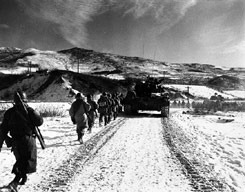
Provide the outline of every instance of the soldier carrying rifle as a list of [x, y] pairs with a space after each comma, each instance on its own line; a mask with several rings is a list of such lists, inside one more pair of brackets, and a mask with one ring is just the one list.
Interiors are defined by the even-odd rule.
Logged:
[[[14, 106], [9, 109], [5, 112], [3, 120], [0, 129], [0, 152], [2, 147], [4, 140], [8, 147], [12, 147], [12, 150], [16, 159], [16, 161], [13, 167], [12, 172], [16, 177], [10, 182], [9, 187], [13, 191], [17, 191], [17, 185], [24, 185], [27, 180], [27, 174], [36, 172], [37, 162], [37, 154], [36, 137], [38, 133], [36, 132], [37, 126], [43, 125], [43, 119], [37, 111], [27, 105], [27, 98], [25, 93], [19, 90], [14, 94]], [[10, 134], [11, 138], [7, 135]], [[40, 137], [40, 132], [38, 137]]]

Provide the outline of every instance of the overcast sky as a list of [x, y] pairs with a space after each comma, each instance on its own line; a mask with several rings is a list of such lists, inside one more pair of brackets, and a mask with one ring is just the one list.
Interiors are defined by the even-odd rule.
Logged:
[[162, 61], [186, 63], [186, 62], [211, 64], [219, 66], [236, 67], [245, 67], [245, 0], [0, 0], [0, 47], [4, 47], [35, 48], [43, 50], [59, 50], [77, 47], [92, 49], [98, 51], [107, 52], [130, 56], [138, 56]]

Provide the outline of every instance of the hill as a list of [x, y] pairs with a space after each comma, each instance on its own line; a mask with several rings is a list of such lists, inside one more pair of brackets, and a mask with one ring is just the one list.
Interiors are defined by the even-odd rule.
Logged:
[[[0, 48], [0, 81], [2, 82], [0, 86], [0, 99], [11, 99], [12, 92], [19, 88], [27, 92], [28, 96], [32, 99], [55, 101], [68, 101], [78, 90], [85, 94], [91, 93], [96, 94], [106, 90], [111, 92], [118, 91], [125, 93], [128, 85], [133, 81], [140, 80], [144, 80], [149, 76], [157, 78], [162, 85], [168, 84], [205, 85], [209, 87], [220, 91], [229, 90], [244, 90], [245, 80], [245, 70], [237, 69], [233, 68], [229, 69], [219, 68], [209, 64], [187, 63], [170, 63], [151, 60], [138, 57], [129, 57], [107, 53], [102, 53], [90, 50], [79, 48], [75, 48], [57, 51], [43, 51], [35, 49], [27, 49], [23, 50], [16, 48]], [[174, 96], [178, 91], [171, 89], [167, 90]], [[6, 71], [12, 73], [7, 75]], [[187, 95], [184, 92], [182, 96]]]
[[213, 78], [209, 80], [208, 80], [207, 84], [211, 87], [216, 89], [220, 89], [220, 88], [228, 90], [231, 89], [244, 89], [245, 82], [244, 79], [239, 79], [239, 78], [235, 76], [221, 75], [223, 76], [218, 76]]
[[54, 71], [47, 72], [45, 71], [37, 73], [17, 75], [9, 75], [2, 79], [2, 83], [0, 89], [0, 100], [11, 100], [14, 92], [16, 90], [19, 88], [26, 92], [29, 99], [45, 101], [71, 101], [74, 95], [79, 91], [85, 95], [90, 94], [96, 95], [104, 91], [117, 92], [122, 92], [122, 93], [126, 91], [125, 86], [125, 82], [121, 82], [117, 80], [113, 80], [103, 77], [87, 74], [78, 73], [70, 71], [60, 70], [52, 70]]
[[13, 68], [17, 74], [18, 69], [26, 70], [29, 69], [33, 71], [40, 70], [52, 70], [54, 69], [74, 71], [84, 73], [98, 74], [112, 78], [144, 78], [149, 75], [157, 77], [164, 77], [172, 79], [180, 80], [185, 82], [190, 81], [199, 81], [204, 78], [212, 78], [216, 76], [225, 75], [235, 76], [239, 78], [245, 79], [245, 70], [233, 68], [229, 69], [221, 68], [208, 64], [190, 63], [171, 63], [158, 61], [137, 57], [129, 57], [107, 53], [103, 53], [76, 47], [74, 48], [57, 51], [43, 51], [31, 48], [23, 50], [15, 48], [0, 48], [0, 71], [3, 71], [4, 68], [9, 70]]

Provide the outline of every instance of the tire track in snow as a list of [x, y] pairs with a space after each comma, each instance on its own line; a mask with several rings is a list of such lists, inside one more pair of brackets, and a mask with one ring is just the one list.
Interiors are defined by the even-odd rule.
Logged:
[[161, 118], [146, 116], [136, 116], [128, 119], [117, 132], [98, 152], [94, 158], [89, 160], [84, 167], [78, 171], [71, 181], [69, 189], [74, 192], [79, 191], [116, 191], [120, 192], [149, 191], [169, 191], [188, 192], [192, 190], [188, 179], [182, 174], [180, 164], [176, 158], [172, 158], [168, 147], [162, 137], [162, 129]]
[[182, 151], [174, 144], [171, 131], [172, 129], [171, 124], [167, 118], [166, 118], [162, 120], [162, 122], [164, 129], [163, 136], [167, 143], [171, 151], [172, 155], [176, 157], [182, 165], [182, 170], [184, 174], [188, 177], [191, 182], [191, 184], [196, 192], [225, 192], [226, 190], [224, 184], [214, 178], [212, 180], [210, 179], [205, 178], [205, 176], [202, 176], [199, 172], [195, 167], [194, 163], [193, 163], [187, 159]]
[[[67, 183], [69, 183], [69, 181], [75, 174], [78, 169], [79, 168], [83, 167], [86, 162], [94, 155], [95, 155], [98, 150], [114, 135], [121, 126], [121, 125], [125, 123], [126, 118], [118, 118], [117, 120], [113, 121], [103, 129], [84, 143], [78, 150], [75, 154], [71, 155], [70, 158], [63, 162], [63, 164], [59, 167], [53, 170], [52, 171], [49, 175], [40, 182], [37, 186], [33, 186], [33, 189], [28, 188], [28, 191], [34, 191], [38, 192], [38, 191], [42, 192], [47, 191], [53, 192], [56, 191], [60, 192], [64, 192], [68, 191], [67, 187], [68, 187]], [[22, 190], [25, 191], [24, 187], [22, 187]]]

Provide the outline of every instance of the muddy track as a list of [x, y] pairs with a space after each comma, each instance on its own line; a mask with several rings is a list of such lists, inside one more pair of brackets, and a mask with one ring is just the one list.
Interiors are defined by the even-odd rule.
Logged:
[[113, 136], [125, 121], [126, 120], [124, 117], [123, 119], [119, 119], [116, 121], [112, 122], [82, 145], [81, 146], [75, 154], [71, 155], [71, 157], [64, 162], [63, 162], [61, 166], [55, 169], [48, 175], [42, 181], [36, 188], [37, 190], [46, 191], [56, 191], [63, 192], [67, 191], [67, 185], [72, 177], [74, 176], [78, 167], [83, 167], [86, 162], [96, 154], [99, 149], [105, 145], [108, 140]]
[[197, 169], [195, 165], [195, 163], [193, 163], [185, 157], [184, 153], [174, 144], [171, 132], [172, 126], [171, 128], [171, 123], [168, 118], [164, 118], [163, 120], [162, 118], [162, 124], [164, 129], [163, 132], [163, 136], [170, 150], [172, 155], [175, 156], [182, 165], [182, 171], [190, 181], [193, 188], [195, 192], [216, 192], [214, 191], [221, 192], [225, 192], [226, 190], [225, 184], [218, 180], [213, 178], [209, 179], [204, 176]]

